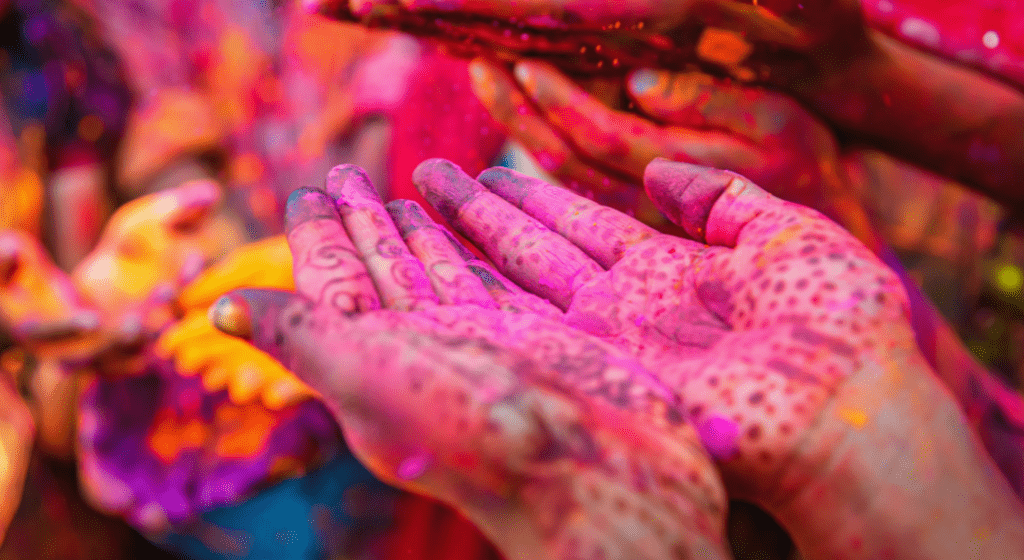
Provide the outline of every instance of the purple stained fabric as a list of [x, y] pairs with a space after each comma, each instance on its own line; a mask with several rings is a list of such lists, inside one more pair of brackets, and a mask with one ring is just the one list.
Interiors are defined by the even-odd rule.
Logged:
[[[80, 457], [85, 488], [102, 507], [123, 514], [133, 525], [145, 530], [164, 515], [171, 524], [181, 523], [205, 511], [238, 502], [287, 477], [298, 476], [338, 454], [344, 448], [339, 429], [323, 404], [312, 399], [280, 411], [270, 411], [259, 405], [238, 406], [229, 401], [226, 391], [206, 392], [199, 376], [188, 377], [177, 374], [168, 361], [153, 362], [141, 376], [118, 379], [98, 379], [87, 389], [80, 404]], [[254, 436], [266, 436], [259, 445], [244, 444]], [[178, 429], [162, 430], [164, 436], [153, 436], [170, 424]], [[238, 450], [248, 448], [250, 452], [241, 457]]]

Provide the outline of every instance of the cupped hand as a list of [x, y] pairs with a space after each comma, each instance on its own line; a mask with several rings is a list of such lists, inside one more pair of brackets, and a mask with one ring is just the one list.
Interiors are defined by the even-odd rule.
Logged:
[[491, 536], [509, 557], [536, 558], [588, 555], [612, 558], [728, 557], [723, 545], [724, 497], [715, 472], [669, 391], [641, 365], [615, 347], [549, 318], [556, 308], [517, 287], [459, 245], [414, 203], [401, 201], [384, 206], [363, 173], [348, 165], [332, 171], [325, 192], [300, 188], [289, 198], [287, 222], [299, 297], [279, 292], [235, 291], [217, 303], [213, 312], [218, 328], [247, 337], [319, 391], [341, 422], [351, 449], [380, 477], [396, 486], [434, 495], [463, 510]]
[[[1019, 508], [1004, 481], [986, 474], [994, 469], [975, 439], [967, 433], [962, 414], [928, 369], [915, 344], [909, 318], [907, 297], [897, 277], [848, 233], [813, 210], [775, 198], [739, 175], [659, 159], [649, 165], [643, 178], [650, 197], [691, 239], [661, 234], [623, 214], [543, 182], [499, 167], [483, 172], [476, 182], [447, 161], [427, 160], [413, 177], [427, 198], [459, 232], [486, 253], [509, 279], [565, 310], [564, 323], [598, 337], [634, 356], [677, 394], [709, 453], [717, 460], [731, 494], [757, 502], [780, 519], [809, 557], [831, 558], [854, 548], [853, 557], [872, 557], [897, 548], [898, 523], [880, 516], [897, 511], [905, 524], [920, 523], [914, 531], [945, 529], [916, 543], [939, 559], [957, 547], [953, 527], [978, 526], [987, 513], [960, 524], [954, 506], [885, 478], [892, 465], [875, 459], [913, 452], [939, 454], [911, 464], [908, 476], [928, 476], [942, 487], [976, 484], [974, 498], [1019, 518]], [[810, 520], [794, 504], [810, 495], [817, 496], [816, 518]], [[868, 499], [875, 493], [885, 494], [885, 507]], [[968, 464], [969, 468], [950, 467], [944, 460]], [[1003, 532], [998, 541], [1004, 545], [1014, 538]]]
[[574, 191], [593, 194], [594, 200], [634, 213], [649, 224], [658, 225], [663, 218], [643, 192], [642, 179], [646, 164], [657, 157], [734, 171], [750, 178], [776, 196], [817, 209], [847, 226], [863, 240], [871, 238], [864, 214], [840, 170], [836, 140], [831, 131], [790, 97], [763, 89], [716, 78], [699, 72], [634, 71], [625, 84], [633, 110], [613, 109], [547, 64], [531, 61], [517, 63], [512, 74], [480, 58], [471, 63], [474, 91], [511, 136], [524, 145], [547, 171], [553, 174]]

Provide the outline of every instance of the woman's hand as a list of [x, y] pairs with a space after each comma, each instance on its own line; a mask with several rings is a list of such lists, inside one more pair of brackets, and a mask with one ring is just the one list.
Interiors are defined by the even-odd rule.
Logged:
[[57, 267], [42, 245], [35, 239], [21, 232], [8, 231], [0, 234], [0, 314], [4, 327], [11, 332], [16, 342], [31, 352], [43, 355], [58, 355], [68, 357], [79, 357], [89, 354], [100, 342], [101, 315], [76, 288], [71, 278]]
[[[658, 159], [646, 168], [645, 185], [654, 203], [695, 241], [657, 233], [634, 219], [558, 188], [499, 167], [483, 172], [476, 182], [447, 162], [432, 160], [420, 165], [415, 178], [425, 196], [465, 237], [482, 249], [511, 280], [565, 310], [564, 322], [629, 352], [677, 393], [709, 452], [717, 459], [731, 494], [755, 501], [779, 518], [808, 556], [830, 558], [843, 554], [868, 558], [899, 548], [900, 523], [910, 523], [921, 537], [906, 553], [938, 558], [957, 557], [957, 530], [986, 527], [994, 511], [1016, 521], [988, 546], [1012, 548], [1020, 523], [1020, 506], [1003, 480], [988, 474], [994, 467], [970, 433], [956, 404], [931, 373], [916, 347], [909, 319], [909, 302], [898, 278], [847, 232], [812, 210], [777, 199], [738, 175]], [[966, 520], [957, 511], [958, 504], [884, 478], [893, 473], [890, 458], [907, 453], [927, 453], [906, 468], [910, 478], [926, 476], [944, 488], [976, 488], [973, 499], [985, 505]], [[815, 520], [808, 519], [800, 508], [814, 509]], [[825, 500], [810, 508], [810, 495]], [[885, 505], [868, 497], [885, 495]]]
[[328, 177], [328, 193], [302, 188], [289, 199], [287, 219], [298, 290], [304, 297], [244, 290], [226, 296], [213, 309], [216, 325], [231, 333], [245, 335], [319, 391], [342, 423], [351, 449], [379, 476], [393, 484], [437, 496], [467, 512], [510, 557], [538, 558], [577, 554], [619, 558], [728, 557], [723, 545], [724, 497], [712, 467], [667, 389], [637, 362], [613, 346], [549, 318], [556, 308], [516, 287], [460, 247], [414, 203], [403, 201], [384, 206], [361, 171], [341, 166]]
[[577, 192], [592, 192], [596, 200], [627, 210], [654, 224], [661, 216], [643, 193], [642, 178], [647, 164], [656, 157], [731, 170], [750, 178], [780, 198], [815, 208], [850, 228], [863, 240], [871, 238], [865, 216], [839, 168], [837, 142], [829, 129], [789, 97], [768, 90], [726, 81], [698, 72], [635, 71], [626, 82], [632, 111], [612, 109], [545, 63], [526, 61], [518, 63], [511, 74], [479, 58], [470, 65], [474, 88], [478, 96], [512, 136], [526, 147], [544, 168]]
[[172, 304], [182, 288], [212, 262], [241, 242], [234, 227], [216, 212], [222, 196], [214, 183], [197, 181], [137, 199], [120, 208], [110, 219], [97, 246], [75, 269], [72, 276], [79, 292], [102, 311], [103, 329], [117, 345], [130, 346], [145, 340], [175, 319], [176, 312]]

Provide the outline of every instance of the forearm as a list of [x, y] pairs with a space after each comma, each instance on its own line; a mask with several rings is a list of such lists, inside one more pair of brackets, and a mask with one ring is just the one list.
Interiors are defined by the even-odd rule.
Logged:
[[1024, 207], [1024, 190], [1018, 187], [1024, 173], [1024, 94], [974, 71], [959, 67], [875, 33], [870, 54], [862, 57], [824, 83], [810, 79], [799, 80], [785, 86], [844, 132], [869, 141], [904, 159], [977, 188], [997, 200], [1014, 208]]
[[920, 356], [871, 364], [843, 386], [820, 418], [820, 426], [802, 448], [827, 450], [823, 456], [801, 457], [798, 463], [814, 476], [782, 477], [779, 495], [787, 496], [775, 510], [807, 558], [853, 559], [886, 558], [923, 560], [1009, 558], [1024, 558], [1024, 510], [969, 429], [956, 403], [932, 376]]

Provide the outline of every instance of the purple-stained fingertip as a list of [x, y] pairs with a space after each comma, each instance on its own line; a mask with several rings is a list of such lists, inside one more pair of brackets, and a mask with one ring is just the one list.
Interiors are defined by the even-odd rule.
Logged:
[[326, 183], [325, 190], [339, 205], [354, 206], [370, 203], [381, 204], [381, 197], [364, 170], [356, 165], [346, 164], [335, 167], [329, 172]]
[[476, 196], [486, 191], [484, 187], [467, 174], [458, 166], [450, 161], [438, 158], [424, 160], [414, 171], [412, 178], [414, 183], [419, 191], [430, 205], [436, 209], [447, 221], [452, 222], [456, 220], [459, 209]]

